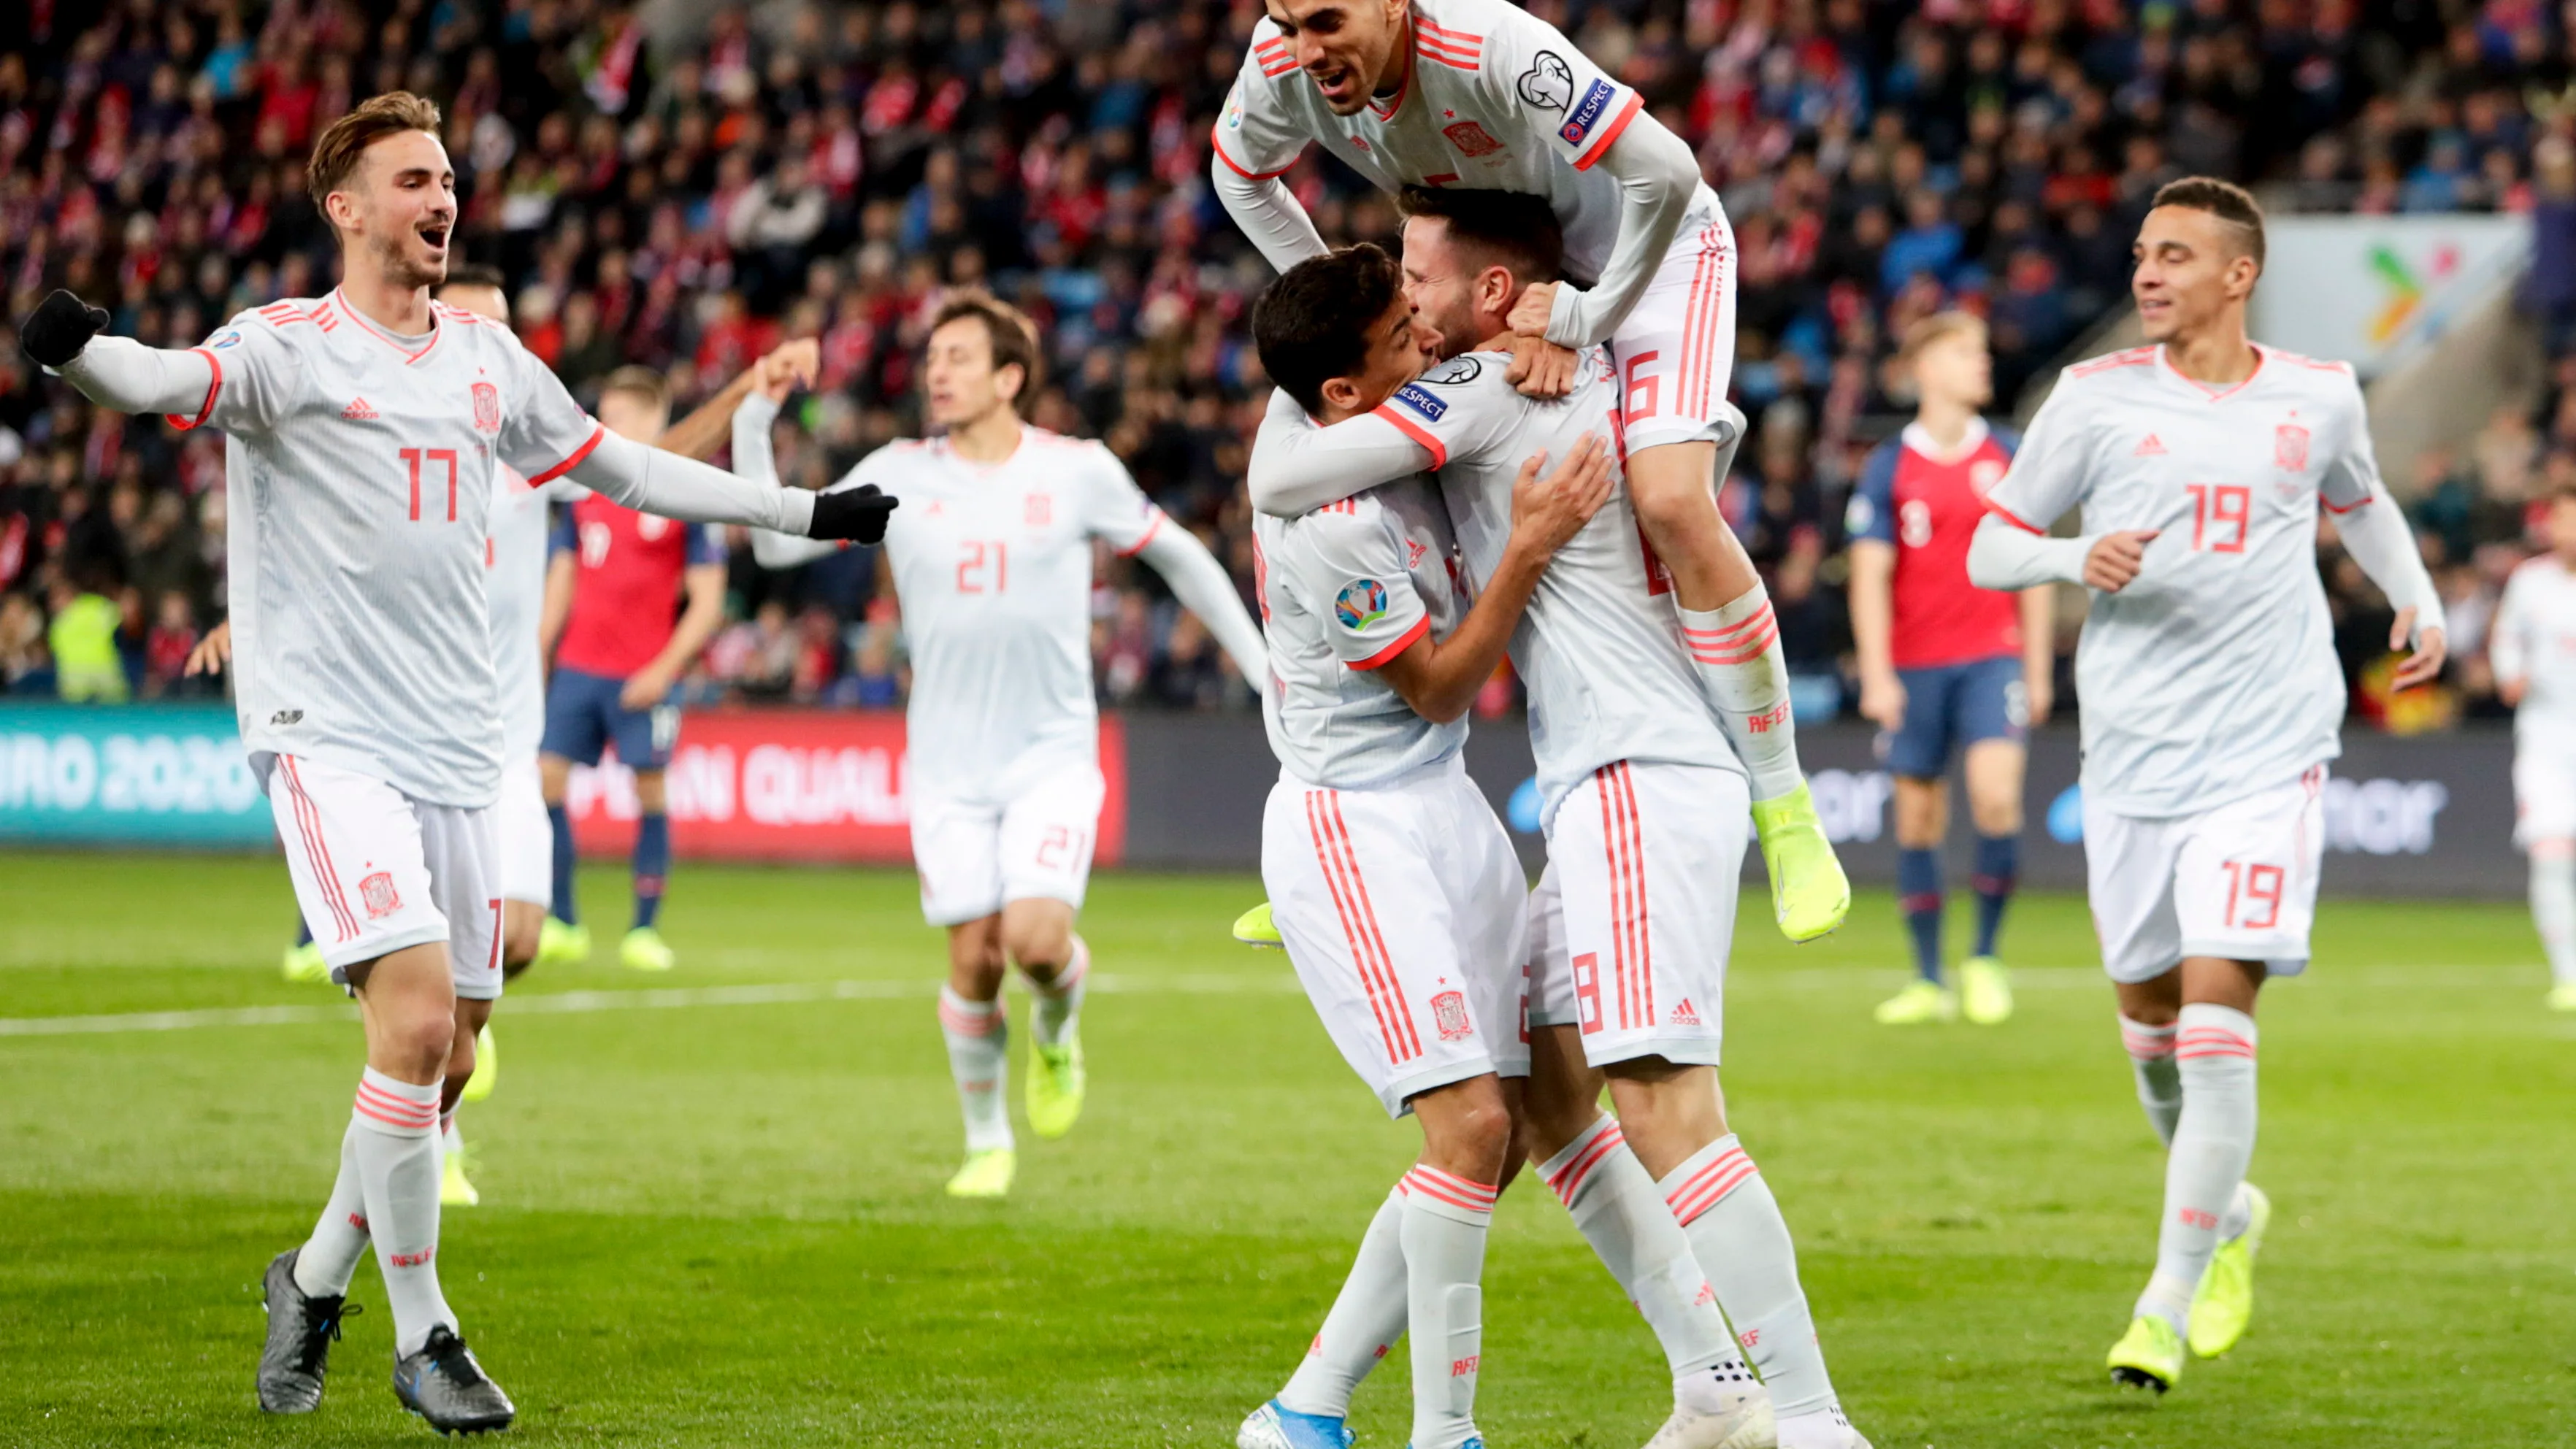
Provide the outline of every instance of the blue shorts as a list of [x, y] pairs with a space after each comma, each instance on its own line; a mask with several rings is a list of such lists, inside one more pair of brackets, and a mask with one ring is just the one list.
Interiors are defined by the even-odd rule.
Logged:
[[2027, 736], [2027, 705], [2022, 662], [2017, 656], [2002, 656], [1950, 665], [1897, 671], [1908, 696], [1902, 728], [1881, 737], [1886, 765], [1892, 774], [1905, 778], [1936, 779], [1946, 775], [1952, 752], [1985, 740], [2002, 739], [2022, 744]]
[[667, 767], [677, 740], [680, 712], [677, 705], [667, 702], [642, 710], [627, 709], [619, 702], [625, 680], [558, 666], [548, 683], [541, 753], [558, 756], [585, 765], [596, 765], [601, 758], [603, 744], [613, 743], [618, 759], [630, 768], [657, 769]]

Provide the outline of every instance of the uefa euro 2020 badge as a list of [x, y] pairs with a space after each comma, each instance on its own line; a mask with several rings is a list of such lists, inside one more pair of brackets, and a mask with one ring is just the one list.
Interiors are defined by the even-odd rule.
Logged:
[[1384, 585], [1377, 580], [1363, 578], [1347, 584], [1336, 597], [1335, 612], [1338, 622], [1348, 630], [1360, 630], [1383, 618], [1387, 614], [1388, 598]]

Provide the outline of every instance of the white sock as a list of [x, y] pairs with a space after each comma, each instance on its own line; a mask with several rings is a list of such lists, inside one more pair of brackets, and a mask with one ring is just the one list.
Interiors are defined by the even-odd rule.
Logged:
[[1413, 1428], [1408, 1449], [1457, 1449], [1475, 1435], [1473, 1404], [1481, 1357], [1481, 1270], [1496, 1189], [1419, 1164], [1402, 1180], [1403, 1206], [1400, 1231], [1407, 1272], [1408, 1336], [1414, 1400]]
[[1277, 1397], [1282, 1406], [1297, 1412], [1336, 1418], [1346, 1417], [1352, 1392], [1406, 1331], [1408, 1278], [1401, 1231], [1406, 1194], [1392, 1189], [1369, 1224], [1351, 1270], [1302, 1362]]
[[1006, 1100], [1008, 1023], [1002, 1001], [971, 1002], [943, 986], [939, 998], [939, 1015], [965, 1120], [967, 1151], [974, 1152], [1014, 1147]]
[[1791, 794], [1805, 782], [1798, 761], [1784, 652], [1779, 643], [1777, 623], [1765, 587], [1757, 583], [1749, 592], [1711, 612], [1677, 608], [1684, 643], [1695, 662], [1702, 689], [1749, 774], [1752, 798], [1757, 802]]
[[457, 1126], [457, 1110], [452, 1108], [442, 1114], [439, 1123], [442, 1158], [451, 1158], [461, 1155], [464, 1149], [461, 1133]]
[[1711, 1289], [1678, 1222], [1614, 1121], [1605, 1115], [1537, 1170], [1568, 1208], [1574, 1223], [1653, 1330], [1666, 1353], [1679, 1395], [1699, 1407], [1712, 1407], [1718, 1389], [1752, 1382]]
[[363, 1075], [354, 1106], [356, 1150], [365, 1208], [394, 1321], [397, 1355], [418, 1351], [436, 1326], [456, 1327], [456, 1320], [441, 1294], [434, 1260], [439, 1235], [441, 1160], [438, 1139], [440, 1086], [405, 1083], [368, 1068]]
[[2174, 1056], [2177, 1025], [2148, 1026], [2121, 1015], [2119, 1021], [2123, 1044], [2131, 1059], [2140, 1103], [2161, 1143], [2170, 1148], [2183, 1102], [2181, 1081]]
[[2240, 1181], [2232, 1197], [2228, 1210], [2222, 1218], [2218, 1231], [2218, 1240], [2222, 1244], [2241, 1236], [2251, 1224], [2252, 1212], [2252, 1198], [2248, 1183]]
[[338, 1173], [329, 1199], [312, 1233], [298, 1255], [293, 1275], [300, 1290], [309, 1296], [345, 1296], [359, 1260], [366, 1254], [370, 1236], [358, 1162], [359, 1123], [355, 1115], [344, 1133]]
[[1029, 982], [1032, 998], [1032, 1028], [1038, 1045], [1049, 1047], [1061, 1045], [1076, 1023], [1085, 994], [1085, 986], [1090, 960], [1087, 944], [1077, 935], [1073, 938], [1070, 959], [1051, 982], [1040, 984], [1033, 979]]
[[1829, 1415], [1836, 1402], [1806, 1300], [1798, 1280], [1794, 1247], [1777, 1202], [1734, 1134], [1728, 1134], [1695, 1153], [1657, 1184], [1713, 1286], [1740, 1343], [1768, 1386], [1779, 1423], [1782, 1449], [1792, 1449], [1792, 1419]]
[[2554, 984], [2561, 986], [2576, 985], [2576, 853], [2569, 853], [2564, 842], [2542, 842], [2533, 848], [2529, 862], [2529, 894], [2531, 911], [2545, 950]]
[[2187, 1003], [2181, 1010], [2176, 1050], [2183, 1091], [2183, 1106], [2170, 1150], [2156, 1269], [2135, 1311], [2162, 1314], [2178, 1332], [2186, 1331], [2190, 1301], [2217, 1245], [2222, 1219], [2239, 1193], [2254, 1148], [2257, 1119], [2255, 1022], [2243, 1012], [2213, 1003]]

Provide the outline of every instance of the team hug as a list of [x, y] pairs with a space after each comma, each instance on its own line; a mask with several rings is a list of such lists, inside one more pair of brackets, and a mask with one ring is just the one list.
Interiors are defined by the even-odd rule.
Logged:
[[[1478, 1449], [1487, 1236], [1497, 1198], [1526, 1172], [1553, 1193], [1664, 1353], [1671, 1409], [1648, 1449], [1868, 1449], [1826, 1366], [1835, 1304], [1802, 1287], [1793, 1227], [1819, 1205], [1776, 1197], [1756, 1161], [1766, 1110], [1730, 1114], [1724, 1090], [1726, 991], [1742, 884], [1757, 854], [1775, 928], [1803, 943], [1842, 925], [1852, 896], [1801, 769], [1779, 618], [1716, 499], [1748, 424], [1730, 400], [1738, 259], [1725, 212], [1686, 145], [1556, 28], [1503, 0], [1268, 0], [1211, 142], [1213, 194], [1277, 272], [1251, 319], [1272, 396], [1246, 469], [1258, 563], [1252, 608], [1203, 542], [1161, 515], [1106, 446], [1034, 425], [1043, 351], [1028, 317], [982, 292], [952, 291], [930, 319], [918, 367], [930, 436], [887, 443], [819, 492], [781, 484], [772, 429], [814, 367], [811, 345], [782, 347], [677, 426], [655, 373], [611, 373], [593, 418], [514, 335], [500, 286], [449, 256], [457, 193], [436, 107], [401, 91], [361, 102], [315, 142], [310, 192], [340, 241], [340, 286], [244, 312], [184, 351], [104, 335], [106, 313], [57, 291], [21, 323], [22, 348], [101, 406], [222, 431], [234, 500], [228, 655], [242, 736], [271, 804], [309, 942], [289, 958], [357, 999], [365, 1058], [325, 1205], [267, 1270], [258, 1403], [282, 1415], [317, 1407], [359, 1260], [373, 1251], [396, 1328], [395, 1394], [438, 1431], [504, 1429], [516, 1413], [440, 1292], [440, 1209], [473, 1203], [454, 1114], [491, 1082], [491, 1022], [509, 975], [590, 955], [565, 804], [570, 771], [615, 750], [640, 797], [625, 966], [661, 972], [675, 685], [722, 618], [722, 525], [746, 526], [760, 567], [792, 569], [854, 544], [881, 546], [911, 648], [907, 790], [922, 917], [948, 939], [936, 1016], [963, 1122], [952, 1196], [1002, 1199], [1016, 1183], [1004, 980], [1026, 981], [1025, 1116], [1039, 1137], [1071, 1133], [1086, 1105], [1084, 901], [1104, 797], [1089, 648], [1094, 550], [1143, 560], [1256, 687], [1279, 771], [1259, 827], [1264, 902], [1236, 934], [1281, 948], [1326, 1034], [1384, 1113], [1419, 1124], [1422, 1150], [1364, 1226], [1338, 1295], [1277, 1340], [1278, 1388], [1240, 1422], [1238, 1449], [1349, 1449], [1353, 1390], [1400, 1343], [1411, 1367], [1411, 1449]], [[2104, 1363], [2113, 1382], [2163, 1393], [2245, 1333], [2271, 1201], [2252, 1182], [2261, 988], [2306, 969], [2344, 696], [2313, 543], [2321, 510], [2395, 610], [2402, 688], [2440, 669], [2445, 612], [2373, 457], [2354, 373], [2250, 340], [2245, 309], [2264, 272], [2264, 216], [2241, 188], [2198, 177], [2165, 185], [2135, 239], [2133, 288], [2148, 345], [2068, 367], [2022, 438], [1993, 427], [1983, 325], [1947, 312], [1903, 340], [1921, 413], [1871, 460], [1849, 506], [1862, 712], [1889, 732], [1903, 914], [1920, 978], [1877, 1013], [1888, 1026], [2013, 1014], [2000, 937], [2019, 868], [2024, 734], [2048, 715], [2054, 599], [2079, 587], [2088, 889], [2118, 1035], [2167, 1165], [2146, 1281]], [[1506, 662], [1525, 687], [1547, 865], [1533, 884], [1462, 758], [1475, 694]], [[1318, 146], [1394, 198], [1401, 247], [1328, 247], [1281, 174]], [[2534, 898], [2576, 1003], [2576, 822], [2529, 820]], [[1975, 948], [1944, 961], [1940, 866], [1952, 760], [1963, 762], [1975, 849]], [[2517, 576], [2499, 639], [2568, 590], [2576, 516], [2561, 505], [2561, 560]], [[2533, 645], [2498, 646], [2535, 710], [2566, 708], [2566, 669]]]

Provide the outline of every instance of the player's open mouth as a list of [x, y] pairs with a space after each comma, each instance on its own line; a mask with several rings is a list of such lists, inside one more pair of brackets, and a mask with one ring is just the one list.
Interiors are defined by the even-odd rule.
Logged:
[[451, 229], [447, 223], [420, 226], [418, 232], [422, 239], [434, 250], [446, 250]]
[[1351, 67], [1341, 65], [1311, 67], [1308, 72], [1318, 87], [1326, 96], [1338, 98], [1348, 87], [1351, 77]]

